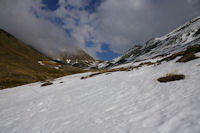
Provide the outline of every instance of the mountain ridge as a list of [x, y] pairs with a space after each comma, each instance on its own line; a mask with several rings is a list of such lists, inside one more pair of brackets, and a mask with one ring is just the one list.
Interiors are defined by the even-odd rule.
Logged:
[[104, 63], [104, 64], [102, 68], [108, 68], [126, 63], [139, 61], [144, 60], [158, 56], [161, 56], [175, 53], [176, 52], [186, 49], [188, 46], [193, 45], [200, 42], [200, 16], [199, 16], [182, 25], [165, 35], [160, 37], [153, 38], [149, 40], [143, 45], [135, 45], [134, 47], [130, 49], [122, 55], [112, 60], [108, 63]]
[[0, 83], [0, 89], [6, 88], [8, 87], [12, 87], [25, 84], [39, 81], [43, 81], [48, 79], [52, 79], [71, 74], [75, 73], [84, 72], [82, 69], [73, 67], [69, 65], [64, 65], [58, 62], [54, 62], [49, 58], [16, 38], [14, 36], [3, 30], [0, 30]]

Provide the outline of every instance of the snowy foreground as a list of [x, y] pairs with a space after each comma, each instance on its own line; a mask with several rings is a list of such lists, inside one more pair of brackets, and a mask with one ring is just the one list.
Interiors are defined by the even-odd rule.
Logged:
[[[0, 132], [3, 133], [196, 133], [200, 133], [200, 58], [186, 63], [175, 63], [175, 60], [156, 66], [145, 66], [137, 70], [126, 72], [117, 72], [109, 74], [103, 74], [83, 80], [80, 80], [81, 76], [88, 75], [89, 73], [74, 75], [61, 78], [52, 82], [55, 84], [44, 87], [40, 87], [41, 83], [36, 83], [0, 91]], [[166, 83], [159, 83], [156, 79], [170, 72], [184, 74], [187, 79]]]

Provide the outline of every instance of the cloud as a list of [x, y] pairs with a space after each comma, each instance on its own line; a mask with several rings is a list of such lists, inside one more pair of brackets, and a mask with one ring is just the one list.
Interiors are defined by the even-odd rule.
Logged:
[[32, 46], [37, 49], [49, 55], [54, 55], [66, 49], [69, 51], [73, 51], [77, 47], [76, 44], [76, 40], [68, 37], [67, 36], [65, 32], [61, 27], [57, 26], [46, 20], [37, 16], [35, 10], [43, 6], [40, 1], [24, 0], [1, 0], [0, 3], [0, 17], [1, 19], [0, 24], [0, 28], [4, 29], [12, 34], [13, 34], [18, 38]]
[[[84, 46], [86, 41], [90, 41], [94, 43], [93, 47], [85, 47], [89, 52], [92, 48], [93, 54], [102, 50], [100, 49], [103, 44], [108, 44], [111, 50], [117, 53], [122, 53], [137, 44], [143, 44], [151, 38], [160, 36], [166, 34], [175, 28], [200, 14], [200, 5], [198, 0], [170, 0], [166, 1], [152, 0], [107, 0], [101, 2], [94, 12], [89, 12], [86, 10], [81, 10], [91, 2], [88, 1], [76, 0], [76, 4], [70, 4], [69, 0], [59, 0], [63, 2], [58, 9], [55, 14], [59, 16], [62, 16], [61, 19], [64, 20], [64, 28], [71, 29], [71, 34], [79, 43], [79, 45]], [[72, 7], [74, 8], [67, 8]]]
[[[52, 53], [54, 50], [59, 51], [63, 49], [74, 49], [75, 47], [79, 47], [85, 50], [94, 56], [97, 57], [96, 53], [103, 52], [102, 45], [108, 45], [111, 50], [116, 53], [122, 53], [137, 44], [143, 44], [153, 37], [157, 37], [165, 34], [182, 24], [199, 15], [200, 13], [200, 0], [169, 0], [165, 1], [155, 0], [84, 0], [59, 0], [57, 8], [54, 10], [44, 10], [45, 5], [39, 0], [31, 1], [33, 0], [0, 0], [0, 27], [5, 29], [12, 33], [24, 41], [37, 48], [49, 53]], [[86, 45], [89, 41], [92, 45]]]
[[150, 0], [108, 0], [101, 4], [98, 10], [97, 17], [99, 19], [100, 23], [97, 28], [95, 32], [97, 37], [101, 42], [105, 42], [109, 44], [111, 49], [116, 52], [121, 53], [136, 44], [144, 44], [145, 42], [153, 37], [161, 36], [169, 32], [178, 26], [195, 17], [200, 14], [200, 10], [198, 8], [199, 2], [194, 4], [190, 4], [185, 0], [170, 0], [166, 1]]

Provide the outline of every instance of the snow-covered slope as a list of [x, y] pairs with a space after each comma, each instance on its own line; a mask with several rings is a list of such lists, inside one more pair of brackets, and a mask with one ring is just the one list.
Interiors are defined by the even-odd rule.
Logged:
[[156, 56], [162, 56], [167, 54], [171, 54], [184, 49], [190, 45], [194, 45], [195, 44], [200, 43], [200, 16], [190, 21], [179, 27], [173, 31], [166, 35], [158, 38], [154, 38], [148, 41], [147, 41], [145, 45], [141, 46], [136, 45], [121, 56], [111, 61], [112, 65], [107, 65], [107, 67], [112, 66], [120, 65], [124, 63], [134, 62], [135, 61], [149, 59]]
[[[200, 78], [200, 58], [186, 63], [175, 63], [176, 59], [168, 62], [164, 62], [159, 65], [144, 66], [138, 69], [126, 72], [118, 72], [107, 74], [98, 75], [84, 80], [79, 79], [82, 77], [90, 73], [86, 73], [64, 77], [53, 81], [54, 84], [49, 86], [41, 87], [41, 83], [36, 83], [8, 89], [0, 91], [0, 132], [3, 133], [84, 133], [200, 133], [200, 88], [199, 84]], [[183, 80], [165, 83], [159, 83], [156, 79], [168, 73], [178, 73], [183, 74], [187, 77]], [[200, 56], [199, 52], [196, 56]]]

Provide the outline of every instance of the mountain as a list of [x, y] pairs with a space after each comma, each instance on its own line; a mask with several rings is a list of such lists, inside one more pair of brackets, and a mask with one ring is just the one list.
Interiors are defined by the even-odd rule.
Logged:
[[[7, 133], [13, 132], [18, 133], [24, 132], [29, 133], [41, 132], [48, 133], [59, 133], [65, 132], [74, 133], [162, 133], [200, 133], [200, 91], [199, 87], [200, 75], [200, 17], [198, 17], [162, 37], [152, 39], [142, 46], [135, 46], [123, 55], [109, 62], [104, 62], [97, 64], [103, 68], [107, 64], [108, 69], [97, 70], [58, 78], [46, 84], [39, 82], [9, 89], [0, 90], [0, 132]], [[37, 76], [47, 76], [55, 77], [46, 70], [51, 70], [52, 74], [59, 74], [60, 70], [65, 71], [59, 63], [53, 62], [44, 56], [7, 33], [1, 30], [0, 35], [0, 69], [1, 85], [3, 79], [18, 81], [22, 78], [23, 80], [32, 78], [30, 76], [36, 77], [36, 74], [43, 74]], [[66, 56], [66, 59], [70, 58]]]
[[96, 67], [96, 63], [99, 62], [83, 50], [81, 49], [77, 49], [76, 51], [72, 52], [68, 53], [70, 52], [65, 51], [60, 53], [59, 56], [55, 57], [51, 57], [53, 60], [64, 63], [65, 64], [74, 66], [75, 67], [86, 68], [90, 69], [88, 68]]
[[200, 43], [200, 16], [196, 18], [195, 18], [174, 30], [166, 35], [162, 36], [163, 37], [154, 38], [148, 41], [143, 45], [135, 45], [133, 48], [129, 49], [126, 53], [119, 57], [115, 59], [114, 59], [104, 66], [105, 67], [110, 67], [115, 66], [126, 63], [139, 61], [148, 59], [159, 56], [169, 55], [182, 50], [189, 46], [199, 43]]
[[16, 38], [12, 35], [5, 31], [1, 29], [0, 30], [0, 82], [0, 89], [6, 88], [29, 83], [48, 79], [56, 78], [62, 76], [80, 72], [83, 72], [83, 70], [68, 65], [64, 65], [60, 63], [56, 62], [53, 61], [42, 54], [36, 50], [32, 48]]
[[101, 62], [96, 60], [84, 51], [80, 49], [73, 53], [62, 52], [59, 56], [55, 57], [48, 57], [27, 45], [10, 34], [3, 30], [0, 30], [0, 84], [0, 88], [11, 87], [24, 84], [58, 77], [66, 75], [85, 71], [82, 69], [89, 69], [98, 67], [102, 69], [111, 68], [118, 66], [123, 65], [130, 63], [139, 62], [158, 57], [165, 57], [184, 50], [189, 46], [191, 46], [200, 43], [200, 17], [197, 17], [181, 26], [176, 29], [168, 34], [161, 37], [154, 38], [148, 41], [143, 45], [136, 45], [121, 56], [117, 58], [110, 61]]
[[[200, 133], [200, 89], [199, 85], [200, 77], [200, 44], [186, 50], [187, 52], [192, 50], [194, 52], [196, 46], [198, 49], [198, 53], [195, 53], [196, 58], [187, 62], [175, 62], [183, 57], [180, 56], [168, 61], [164, 61], [161, 63], [156, 63], [156, 60], [160, 60], [159, 57], [153, 60], [151, 59], [130, 64], [124, 64], [123, 68], [119, 68], [104, 70], [97, 72], [91, 72], [72, 75], [56, 79], [47, 86], [43, 86], [40, 82], [17, 87], [10, 89], [0, 90], [0, 129], [2, 133], [89, 133]], [[182, 51], [179, 55], [184, 53]]]

